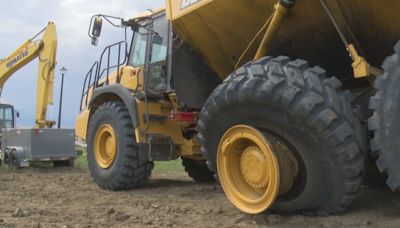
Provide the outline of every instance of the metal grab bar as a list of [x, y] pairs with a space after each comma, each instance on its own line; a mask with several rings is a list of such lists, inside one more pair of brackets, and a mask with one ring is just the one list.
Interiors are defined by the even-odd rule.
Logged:
[[[99, 81], [103, 76], [106, 71], [106, 85], [110, 84], [109, 83], [110, 70], [116, 68], [117, 68], [117, 77], [116, 82], [120, 84], [120, 69], [121, 65], [125, 64], [127, 60], [127, 53], [125, 49], [123, 59], [121, 59], [121, 46], [127, 42], [121, 41], [107, 46], [100, 55], [100, 59], [94, 63], [86, 75], [84, 80], [80, 105], [80, 112], [83, 108], [83, 102], [86, 107], [88, 103], [89, 92], [91, 88], [94, 89], [100, 86]], [[118, 49], [117, 64], [110, 66], [111, 63], [112, 51], [114, 47]], [[104, 59], [106, 55], [106, 61], [107, 63], [106, 68], [102, 69], [103, 57]], [[93, 76], [94, 73], [94, 78]]]
[[[95, 70], [95, 71], [94, 75], [96, 76], [98, 72], [98, 62], [96, 61], [92, 66], [89, 71], [86, 75], [83, 85], [82, 91], [82, 95], [80, 105], [80, 110], [82, 110], [82, 107], [84, 96], [87, 95], [92, 84], [93, 74], [94, 68]], [[85, 103], [85, 107], [87, 104], [88, 100], [88, 96], [86, 96]]]
[[[117, 82], [119, 82], [119, 67], [125, 63], [127, 58], [126, 54], [126, 50], [125, 53], [124, 51], [125, 55], [122, 62], [121, 61], [121, 45], [126, 43], [124, 42], [126, 41], [121, 41], [116, 43], [115, 43], [106, 47], [103, 51], [100, 57], [99, 64], [98, 69], [99, 67], [99, 74], [96, 75], [96, 87], [98, 87], [98, 82], [102, 77], [105, 71], [107, 72], [106, 85], [110, 84], [109, 83], [109, 81], [110, 69], [113, 68], [117, 67]], [[110, 67], [110, 62], [111, 52], [111, 48], [118, 46], [118, 61], [116, 65]], [[102, 68], [103, 58], [106, 53], [107, 55], [107, 66], [103, 71]], [[101, 75], [100, 73], [101, 70]]]

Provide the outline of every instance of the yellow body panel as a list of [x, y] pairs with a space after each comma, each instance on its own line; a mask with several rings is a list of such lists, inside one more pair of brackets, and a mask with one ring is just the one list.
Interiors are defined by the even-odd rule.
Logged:
[[[131, 89], [136, 89], [137, 85], [140, 90], [142, 88], [143, 80], [143, 69], [141, 68], [135, 68], [131, 66], [125, 66], [120, 68], [120, 73], [119, 71], [120, 79], [120, 84], [126, 88]], [[109, 84], [113, 84], [117, 83], [117, 72], [114, 72], [110, 74], [109, 79]], [[100, 79], [99, 84], [103, 84], [104, 83], [106, 79], [105, 78], [101, 80]]]
[[[221, 78], [226, 78], [233, 71], [238, 60], [250, 42], [272, 14], [277, 0], [227, 0], [195, 1], [189, 8], [180, 10], [183, 0], [167, 0], [167, 13], [172, 22], [174, 31], [203, 57], [207, 63]], [[284, 22], [268, 54], [273, 56], [286, 55], [295, 58], [301, 58], [307, 60], [313, 64], [323, 66], [330, 74], [341, 75], [353, 75], [352, 61], [325, 11], [318, 0], [297, 1], [296, 6], [291, 10]], [[340, 27], [351, 42], [355, 44], [357, 51], [373, 66], [380, 66], [386, 56], [392, 54], [392, 47], [400, 38], [400, 23], [398, 11], [400, 7], [400, 0], [355, 0], [351, 1], [329, 0], [327, 3]], [[247, 62], [253, 59], [258, 46], [254, 45], [246, 56], [243, 62]]]
[[35, 58], [40, 50], [41, 46], [40, 42], [34, 42], [31, 40], [29, 40], [23, 43], [23, 44], [7, 57], [4, 59], [0, 60], [0, 88], [2, 89], [7, 80], [12, 76], [12, 74], [24, 66]]
[[148, 103], [148, 108], [145, 102], [137, 100], [137, 106], [139, 121], [139, 127], [135, 129], [135, 133], [137, 141], [143, 143], [147, 143], [147, 135], [151, 134], [156, 135], [170, 136], [174, 144], [179, 145], [184, 143], [184, 139], [182, 135], [182, 131], [179, 122], [168, 119], [164, 122], [150, 122], [148, 125], [146, 122], [145, 115], [147, 112], [152, 115], [169, 116], [172, 110], [172, 105], [169, 103]]
[[174, 21], [175, 20], [189, 13], [191, 13], [200, 7], [201, 7], [213, 1], [214, 0], [167, 0], [167, 7], [168, 5], [167, 12], [167, 19]]
[[[168, 120], [165, 122], [151, 122], [147, 124], [144, 118], [146, 113], [154, 115], [169, 116], [173, 107], [172, 103], [166, 102], [161, 102], [157, 103], [149, 102], [147, 107], [144, 101], [137, 100], [137, 112], [139, 120], [138, 119], [139, 126], [135, 129], [136, 137], [136, 141], [139, 143], [146, 143], [148, 134], [170, 136], [176, 145], [180, 145], [184, 143], [182, 133], [181, 126], [177, 121]], [[135, 68], [131, 66], [124, 66], [120, 68], [120, 84], [125, 87], [133, 91], [137, 90], [139, 91], [143, 91], [143, 83], [144, 77], [142, 68]], [[83, 102], [82, 110], [76, 120], [76, 127], [75, 132], [78, 137], [85, 140], [87, 136], [87, 130], [89, 123], [91, 114], [93, 114]], [[109, 79], [109, 84], [115, 84], [117, 81], [117, 74], [115, 72], [110, 74]], [[87, 95], [89, 102], [92, 95], [93, 90], [91, 87]], [[99, 80], [99, 84], [104, 83], [106, 79]], [[86, 96], [82, 99], [86, 100]]]
[[75, 128], [75, 135], [81, 139], [84, 140], [86, 140], [87, 135], [87, 131], [89, 119], [90, 110], [86, 108], [84, 110], [80, 112], [80, 113], [76, 119]]
[[205, 159], [203, 158], [200, 150], [201, 148], [201, 146], [198, 140], [197, 135], [190, 140], [188, 140], [184, 139], [184, 143], [181, 147], [180, 145], [180, 156], [192, 159], [203, 160]]
[[[139, 90], [143, 88], [143, 68], [137, 68], [130, 66], [124, 66], [120, 68], [120, 81], [121, 85], [127, 88], [132, 90], [139, 89]], [[89, 120], [91, 113], [86, 104], [87, 103], [82, 101], [81, 112], [76, 119], [75, 132], [76, 136], [86, 141], [87, 133], [87, 129], [89, 124]], [[89, 103], [93, 93], [93, 87], [90, 87], [87, 94], [83, 97], [83, 101], [88, 101]], [[117, 72], [112, 72], [109, 77], [109, 83], [112, 84], [116, 83]], [[99, 80], [99, 84], [105, 83], [105, 79]]]

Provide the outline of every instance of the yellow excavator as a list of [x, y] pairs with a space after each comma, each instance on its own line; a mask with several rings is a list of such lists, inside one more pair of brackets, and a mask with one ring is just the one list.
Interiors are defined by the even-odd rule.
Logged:
[[[56, 166], [61, 165], [72, 165], [75, 157], [74, 146], [74, 136], [71, 129], [51, 129], [56, 122], [47, 119], [47, 113], [48, 105], [53, 105], [53, 94], [54, 72], [56, 64], [57, 40], [56, 26], [53, 22], [49, 22], [47, 26], [34, 36], [25, 42], [8, 56], [0, 61], [0, 94], [8, 79], [17, 71], [36, 58], [39, 60], [38, 69], [36, 105], [35, 127], [32, 129], [16, 129], [14, 125], [14, 112], [9, 112], [13, 109], [12, 105], [1, 104], [5, 112], [1, 116], [5, 120], [2, 122], [10, 121], [13, 123], [7, 125], [2, 129], [1, 140], [1, 156], [7, 165], [18, 167], [28, 166], [30, 161], [53, 161]], [[40, 40], [37, 38], [43, 34]]]
[[400, 190], [400, 121], [400, 43], [395, 45], [400, 38], [400, 0], [354, 0], [350, 1], [326, 0], [166, 0], [166, 7], [149, 11], [126, 20], [102, 15], [93, 16], [89, 35], [95, 45], [100, 34], [103, 19], [134, 33], [129, 46], [126, 41], [108, 46], [86, 76], [76, 128], [77, 136], [87, 141], [89, 169], [94, 180], [102, 189], [119, 190], [143, 186], [149, 178], [154, 161], [182, 158], [185, 169], [195, 181], [211, 180], [213, 175], [220, 183], [229, 200], [238, 208], [246, 213], [257, 214], [269, 209], [277, 212], [325, 215], [342, 213], [349, 207], [368, 172], [366, 166], [377, 168], [387, 176], [387, 184], [393, 190]]
[[[47, 27], [46, 27], [30, 39], [26, 41], [19, 47], [4, 59], [0, 60], [0, 95], [7, 80], [17, 71], [33, 60], [37, 58], [39, 59], [37, 90], [36, 116], [35, 127], [38, 128], [51, 128], [54, 124], [54, 122], [46, 119], [47, 108], [49, 104], [53, 104], [53, 93], [54, 71], [56, 64], [57, 40], [56, 28], [54, 23], [50, 22]], [[43, 36], [40, 41], [35, 41], [36, 38], [42, 34], [43, 32]]]

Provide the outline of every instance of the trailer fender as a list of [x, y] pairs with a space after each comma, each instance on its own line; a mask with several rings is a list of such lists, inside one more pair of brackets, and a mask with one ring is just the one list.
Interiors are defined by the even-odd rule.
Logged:
[[8, 164], [9, 166], [13, 166], [16, 168], [29, 167], [28, 155], [24, 149], [23, 147], [15, 146], [7, 146], [5, 150], [6, 151], [8, 152], [9, 159]]

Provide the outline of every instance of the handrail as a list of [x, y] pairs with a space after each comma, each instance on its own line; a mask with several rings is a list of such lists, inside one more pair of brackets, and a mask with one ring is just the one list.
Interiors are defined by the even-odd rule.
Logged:
[[[119, 66], [123, 65], [127, 59], [126, 52], [123, 53], [125, 53], [124, 60], [123, 62], [120, 62], [121, 49], [121, 45], [126, 42], [125, 41], [122, 41], [115, 43], [106, 47], [105, 48], [101, 54], [100, 56], [99, 65], [98, 67], [100, 72], [102, 66], [103, 60], [104, 55], [107, 53], [107, 67], [104, 69], [107, 71], [107, 75], [106, 84], [107, 86], [109, 83], [109, 77], [111, 50], [111, 48], [117, 46], [118, 44], [118, 63], [115, 65], [118, 65], [117, 78], [119, 78]], [[103, 70], [101, 75], [99, 74], [96, 75], [96, 87], [98, 87], [98, 82], [104, 72]]]
[[[82, 105], [84, 96], [88, 94], [90, 87], [92, 83], [93, 68], [94, 69], [96, 69], [95, 74], [96, 76], [98, 72], [98, 62], [96, 61], [92, 66], [89, 71], [86, 75], [83, 85], [82, 91], [82, 95], [80, 105], [80, 110], [82, 110]], [[86, 96], [85, 105], [87, 105], [88, 100], [88, 96]], [[85, 90], [86, 86], [88, 88]]]
[[[99, 61], [96, 61], [92, 66], [86, 76], [84, 80], [80, 108], [80, 112], [82, 109], [83, 101], [87, 106], [88, 102], [88, 95], [89, 91], [93, 86], [93, 90], [99, 86], [99, 80], [104, 77], [102, 75], [107, 71], [105, 83], [107, 86], [109, 83], [110, 70], [116, 68], [117, 68], [117, 76], [116, 82], [120, 84], [120, 69], [121, 65], [125, 64], [127, 60], [127, 54], [125, 49], [122, 63], [121, 61], [121, 45], [127, 42], [121, 41], [110, 45], [104, 48], [103, 52], [101, 53]], [[118, 51], [117, 64], [110, 66], [112, 49], [118, 45]], [[102, 70], [103, 57], [104, 59], [106, 55], [106, 63], [107, 61], [106, 67]], [[87, 95], [84, 102], [83, 100], [85, 95]], [[94, 77], [92, 76], [94, 72]]]

